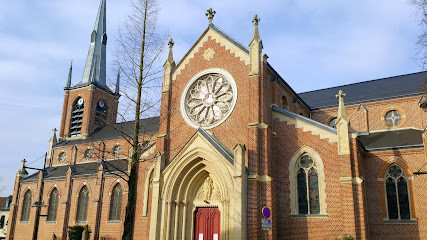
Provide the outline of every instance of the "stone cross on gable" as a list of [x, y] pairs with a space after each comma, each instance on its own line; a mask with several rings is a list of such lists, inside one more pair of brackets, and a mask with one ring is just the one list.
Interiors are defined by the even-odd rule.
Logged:
[[171, 49], [174, 45], [174, 42], [172, 38], [171, 38], [168, 43], [168, 44]]
[[344, 96], [346, 96], [345, 92], [344, 94], [342, 90], [339, 90], [339, 93], [336, 95], [337, 99], [338, 97], [340, 101]]
[[260, 20], [260, 18], [256, 15], [255, 15], [253, 20], [252, 21], [255, 25], [259, 25], [258, 24]]
[[208, 9], [206, 14], [204, 15], [208, 16], [209, 24], [211, 24], [214, 16], [216, 13], [216, 11], [213, 11], [211, 7], [210, 9]]
[[51, 130], [55, 133], [57, 132], [57, 129], [55, 128]]

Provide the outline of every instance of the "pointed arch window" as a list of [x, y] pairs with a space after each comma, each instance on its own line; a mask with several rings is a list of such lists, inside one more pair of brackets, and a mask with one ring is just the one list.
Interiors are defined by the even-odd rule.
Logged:
[[80, 134], [81, 130], [83, 117], [84, 107], [84, 102], [83, 98], [79, 97], [74, 103], [72, 109], [70, 127], [70, 136], [75, 136], [79, 134]]
[[410, 200], [408, 182], [408, 178], [403, 170], [400, 166], [396, 164], [392, 164], [386, 171], [384, 179], [385, 181], [386, 199], [388, 218], [398, 220], [404, 220], [411, 219], [410, 204]]
[[31, 195], [31, 191], [29, 190], [27, 190], [24, 196], [23, 201], [21, 214], [21, 218], [20, 221], [29, 221], [29, 218], [31, 206], [31, 200], [32, 196]]
[[304, 155], [298, 160], [297, 181], [298, 205], [298, 214], [319, 214], [320, 212], [319, 190], [318, 183], [318, 178], [317, 167], [315, 163], [312, 158], [308, 155]]
[[95, 122], [96, 126], [104, 126], [106, 125], [107, 117], [107, 107], [106, 103], [102, 100], [101, 100], [97, 103], [96, 107]]
[[48, 208], [47, 221], [56, 221], [57, 210], [58, 206], [59, 193], [56, 187], [51, 193], [49, 199], [49, 204]]
[[326, 210], [327, 208], [326, 203], [325, 180], [324, 167], [323, 162], [319, 154], [312, 148], [305, 146], [299, 149], [292, 157], [289, 164], [290, 195], [290, 205], [291, 215], [327, 215]]
[[86, 222], [87, 214], [88, 203], [89, 193], [87, 186], [83, 186], [79, 193], [77, 209], [77, 216], [76, 218], [77, 222]]
[[110, 207], [109, 220], [114, 221], [119, 221], [121, 216], [122, 199], [123, 193], [122, 188], [120, 184], [116, 184], [112, 191], [111, 198]]
[[288, 110], [288, 106], [286, 96], [282, 96], [282, 108]]

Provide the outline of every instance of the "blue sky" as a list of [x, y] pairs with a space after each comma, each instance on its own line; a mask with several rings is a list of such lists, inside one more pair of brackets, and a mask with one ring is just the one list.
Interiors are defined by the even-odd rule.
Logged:
[[[414, 10], [405, 0], [365, 0], [353, 1], [331, 0], [306, 0], [302, 1], [290, 0], [218, 0], [214, 1], [160, 0], [159, 29], [175, 40], [174, 54], [175, 62], [179, 61], [195, 42], [208, 25], [205, 10], [212, 7], [217, 12], [213, 23], [245, 46], [251, 41], [253, 26], [251, 21], [256, 13], [261, 18], [260, 31], [265, 53], [269, 56], [269, 62], [296, 92], [300, 92], [420, 71], [421, 67], [411, 59], [415, 55], [417, 34], [420, 30]], [[51, 133], [51, 129], [59, 128], [62, 108], [63, 92], [71, 59], [73, 59], [73, 84], [80, 82], [99, 2], [99, 0], [75, 0], [71, 1], [55, 0], [32, 1], [16, 0], [0, 0], [0, 117], [0, 149], [2, 153], [0, 160], [0, 184], [6, 187], [0, 195], [11, 194], [16, 173], [23, 158], [27, 159], [33, 167], [41, 167]], [[107, 78], [114, 80], [116, 73], [111, 71], [113, 59], [112, 53], [116, 46], [116, 35], [119, 27], [129, 10], [129, 0], [107, 0], [107, 31], [109, 38], [107, 49]]]

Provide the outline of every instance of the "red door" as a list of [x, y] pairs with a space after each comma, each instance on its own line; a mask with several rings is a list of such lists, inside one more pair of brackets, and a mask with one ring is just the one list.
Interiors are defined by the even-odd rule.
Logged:
[[195, 215], [195, 240], [220, 240], [220, 213], [218, 208], [197, 208]]

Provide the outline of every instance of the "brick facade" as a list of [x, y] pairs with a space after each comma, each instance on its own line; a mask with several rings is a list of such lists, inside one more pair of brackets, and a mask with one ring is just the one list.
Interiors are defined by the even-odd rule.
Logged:
[[[212, 68], [225, 70], [233, 77], [238, 89], [237, 101], [233, 111], [223, 123], [206, 131], [221, 143], [230, 152], [238, 144], [243, 144], [247, 183], [242, 189], [242, 195], [247, 205], [247, 213], [240, 213], [246, 222], [247, 239], [264, 239], [264, 233], [261, 228], [261, 208], [268, 205], [272, 210], [273, 230], [268, 232], [268, 239], [334, 239], [349, 235], [359, 239], [427, 239], [426, 194], [423, 175], [413, 175], [427, 163], [425, 149], [418, 146], [404, 149], [393, 149], [369, 152], [360, 140], [360, 133], [374, 132], [392, 129], [384, 120], [385, 113], [390, 110], [397, 110], [403, 114], [403, 121], [393, 129], [415, 128], [419, 130], [425, 127], [427, 116], [417, 105], [421, 95], [400, 97], [344, 106], [350, 123], [348, 129], [349, 139], [339, 139], [340, 131], [327, 127], [328, 122], [339, 113], [336, 107], [313, 110], [292, 90], [267, 62], [265, 55], [261, 54], [260, 67], [258, 74], [251, 74], [251, 62], [247, 52], [211, 25], [181, 62], [170, 72], [171, 82], [170, 88], [163, 93], [159, 127], [154, 136], [140, 136], [154, 144], [143, 156], [139, 165], [137, 200], [135, 214], [135, 239], [185, 239], [184, 230], [193, 226], [183, 226], [179, 220], [186, 208], [195, 202], [166, 201], [167, 188], [162, 189], [164, 173], [180, 160], [180, 156], [198, 131], [187, 124], [181, 114], [181, 98], [190, 79], [201, 71]], [[78, 224], [89, 225], [92, 232], [91, 239], [120, 239], [123, 230], [124, 212], [127, 200], [127, 187], [124, 173], [110, 174], [100, 160], [108, 162], [118, 158], [126, 158], [130, 151], [129, 144], [122, 138], [91, 138], [94, 125], [94, 107], [100, 98], [107, 103], [109, 111], [108, 121], [113, 123], [117, 116], [118, 97], [98, 88], [94, 85], [65, 91], [64, 103], [59, 142], [53, 148], [53, 155], [46, 164], [51, 168], [69, 166], [65, 173], [56, 179], [44, 179], [42, 201], [48, 204], [51, 191], [55, 188], [60, 192], [56, 221], [46, 222], [44, 216], [40, 217], [39, 226], [35, 230], [36, 208], [31, 208], [29, 222], [20, 222], [24, 191], [31, 191], [33, 204], [41, 191], [42, 180], [40, 173], [36, 178], [17, 176], [9, 219], [8, 239], [31, 239], [34, 231], [38, 231], [38, 239], [50, 239], [53, 234], [62, 239], [67, 238], [67, 227]], [[322, 214], [294, 214], [292, 192], [297, 188], [291, 184], [296, 178], [290, 166], [298, 151], [305, 148], [313, 150], [318, 157], [317, 162], [323, 167], [318, 174]], [[411, 212], [411, 221], [394, 221], [387, 219], [386, 198], [383, 179], [387, 166], [396, 163], [407, 172]], [[86, 100], [81, 136], [69, 139], [68, 134], [72, 105], [78, 95]], [[123, 190], [121, 221], [109, 221], [111, 191], [117, 183]], [[86, 221], [79, 223], [76, 216], [79, 192], [84, 185], [89, 189], [89, 196]], [[100, 162], [96, 169], [85, 175], [76, 175], [76, 168], [95, 161]], [[162, 220], [160, 230], [153, 230], [153, 225], [166, 212], [175, 219]], [[337, 148], [347, 140], [351, 151], [342, 155]], [[121, 146], [122, 150], [120, 157], [114, 156], [111, 149], [116, 146]], [[83, 155], [87, 149], [93, 149], [93, 157], [89, 159]], [[63, 163], [58, 157], [63, 151], [68, 155]], [[203, 56], [208, 49], [214, 53], [211, 59]], [[227, 233], [221, 232], [222, 239], [234, 239]], [[223, 199], [222, 207], [235, 200]], [[47, 215], [47, 207], [41, 207], [41, 215]], [[274, 104], [286, 110], [274, 110]], [[201, 161], [199, 156], [193, 162]], [[166, 166], [159, 165], [163, 160]], [[186, 217], [192, 219], [192, 213]], [[158, 235], [149, 235], [153, 231]]]

